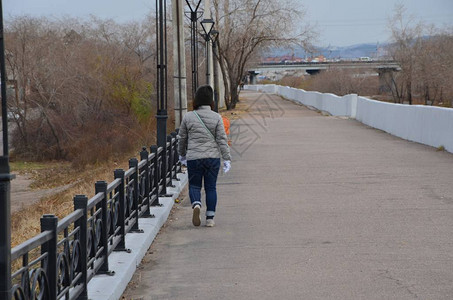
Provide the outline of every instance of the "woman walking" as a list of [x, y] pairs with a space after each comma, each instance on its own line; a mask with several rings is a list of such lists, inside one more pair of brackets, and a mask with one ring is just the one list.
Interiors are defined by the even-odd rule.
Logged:
[[201, 190], [203, 180], [206, 197], [206, 227], [213, 227], [215, 224], [214, 219], [217, 201], [216, 183], [220, 165], [220, 158], [224, 159], [223, 168], [225, 173], [229, 171], [231, 158], [226, 134], [221, 116], [212, 110], [214, 106], [213, 95], [213, 89], [208, 85], [198, 87], [193, 104], [194, 110], [185, 114], [180, 126], [179, 135], [178, 149], [180, 156], [180, 161], [187, 166], [189, 179], [189, 196], [191, 201], [193, 212], [192, 222], [194, 226], [200, 226], [201, 222], [200, 213], [202, 204], [201, 201]]

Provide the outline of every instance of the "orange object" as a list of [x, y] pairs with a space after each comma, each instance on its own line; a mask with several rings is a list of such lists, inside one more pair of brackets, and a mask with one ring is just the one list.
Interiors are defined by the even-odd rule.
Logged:
[[222, 117], [224, 126], [226, 134], [227, 134], [228, 137], [230, 133], [230, 121], [227, 117], [223, 116]]
[[224, 127], [228, 140], [228, 145], [231, 146], [231, 140], [229, 139], [230, 131], [230, 121], [227, 117], [223, 116], [222, 117], [223, 122], [224, 126]]

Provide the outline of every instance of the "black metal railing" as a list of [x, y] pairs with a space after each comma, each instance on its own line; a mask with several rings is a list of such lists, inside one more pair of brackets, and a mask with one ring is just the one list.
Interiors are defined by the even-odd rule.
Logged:
[[11, 294], [13, 300], [26, 299], [88, 299], [87, 284], [97, 274], [115, 275], [109, 268], [109, 255], [114, 251], [123, 251], [130, 252], [125, 241], [126, 234], [130, 232], [142, 232], [139, 227], [138, 218], [152, 217], [152, 206], [159, 206], [159, 196], [166, 196], [166, 186], [172, 186], [172, 180], [177, 180], [177, 173], [182, 172], [178, 160], [176, 132], [167, 137], [167, 151], [163, 151], [163, 147], [151, 146], [149, 153], [145, 147], [140, 153], [140, 161], [135, 158], [129, 159], [129, 169], [125, 171], [121, 169], [114, 170], [114, 180], [110, 183], [99, 181], [95, 183], [95, 194], [90, 200], [84, 195], [74, 196], [74, 212], [60, 220], [53, 215], [44, 215], [41, 219], [41, 233], [21, 244], [11, 250], [12, 271], [11, 276]]

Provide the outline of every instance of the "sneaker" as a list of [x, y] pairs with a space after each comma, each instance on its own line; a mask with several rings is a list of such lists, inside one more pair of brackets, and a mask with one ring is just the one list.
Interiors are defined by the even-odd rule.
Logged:
[[206, 222], [206, 227], [214, 227], [215, 225], [214, 219], [207, 219]]
[[192, 222], [194, 226], [200, 226], [201, 222], [200, 216], [200, 212], [201, 208], [200, 205], [195, 205], [193, 209], [193, 215]]

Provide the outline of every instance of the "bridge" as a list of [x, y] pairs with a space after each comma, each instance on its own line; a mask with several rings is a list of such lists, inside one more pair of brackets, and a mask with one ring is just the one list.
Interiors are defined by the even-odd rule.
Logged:
[[334, 69], [346, 69], [367, 70], [371, 70], [376, 73], [378, 73], [381, 80], [385, 80], [385, 76], [391, 72], [400, 71], [401, 67], [397, 62], [389, 60], [377, 60], [373, 61], [349, 61], [327, 62], [316, 62], [294, 63], [272, 63], [260, 64], [250, 68], [249, 72], [250, 84], [256, 84], [256, 77], [260, 74], [295, 72], [301, 74], [308, 74], [313, 75], [318, 73], [323, 70]]

